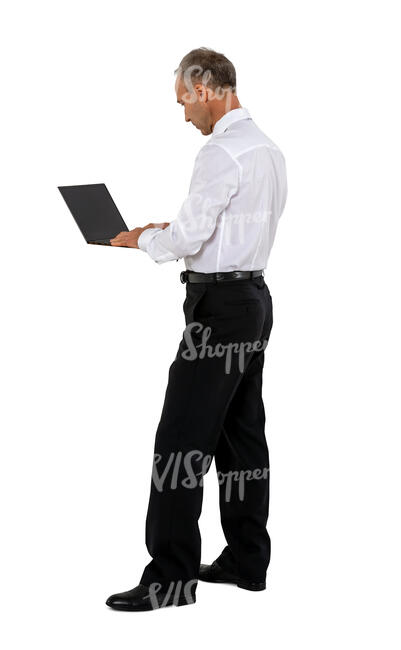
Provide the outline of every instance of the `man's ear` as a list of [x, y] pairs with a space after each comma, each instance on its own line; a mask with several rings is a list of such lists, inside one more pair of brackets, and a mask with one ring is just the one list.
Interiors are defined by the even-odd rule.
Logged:
[[201, 83], [197, 83], [196, 85], [195, 83], [194, 89], [200, 102], [205, 103], [209, 100], [208, 93], [208, 88], [202, 84]]

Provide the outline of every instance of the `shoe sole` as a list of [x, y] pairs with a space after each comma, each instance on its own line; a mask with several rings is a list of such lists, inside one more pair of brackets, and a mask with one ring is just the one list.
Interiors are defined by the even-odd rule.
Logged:
[[252, 591], [262, 591], [266, 589], [266, 583], [248, 583], [239, 581], [237, 584], [238, 587], [244, 589]]
[[198, 579], [205, 582], [217, 584], [232, 584], [242, 589], [253, 591], [262, 591], [266, 589], [266, 582], [260, 583], [249, 583], [245, 581], [229, 580], [209, 579], [199, 576]]
[[172, 601], [165, 604], [159, 602], [159, 607], [149, 607], [145, 605], [137, 607], [133, 607], [128, 605], [107, 605], [112, 609], [120, 611], [151, 611], [161, 609], [165, 607], [174, 606], [178, 606], [176, 607], [188, 605], [195, 604], [196, 599], [188, 602], [186, 599], [180, 599], [176, 602]]

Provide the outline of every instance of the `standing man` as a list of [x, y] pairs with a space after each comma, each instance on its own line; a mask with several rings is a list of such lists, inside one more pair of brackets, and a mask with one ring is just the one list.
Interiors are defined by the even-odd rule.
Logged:
[[[189, 192], [176, 219], [169, 224], [153, 224], [118, 234], [111, 245], [138, 248], [148, 253], [155, 262], [161, 263], [184, 258], [186, 270], [181, 273], [181, 281], [186, 284], [185, 314], [186, 326], [176, 357], [171, 366], [164, 404], [156, 435], [151, 491], [146, 523], [146, 542], [152, 561], [146, 566], [138, 586], [129, 591], [110, 596], [106, 604], [115, 609], [141, 611], [173, 604], [182, 605], [194, 602], [198, 579], [217, 583], [228, 582], [250, 590], [263, 590], [270, 557], [270, 539], [266, 529], [269, 501], [269, 459], [264, 430], [265, 415], [262, 397], [262, 375], [265, 350], [273, 323], [271, 296], [263, 276], [287, 195], [286, 165], [282, 152], [256, 125], [237, 97], [235, 67], [225, 56], [210, 49], [202, 48], [188, 52], [176, 71], [177, 102], [184, 107], [185, 119], [210, 138], [197, 155]], [[215, 461], [219, 481], [221, 521], [227, 545], [212, 565], [200, 564], [201, 541], [198, 525], [202, 502], [203, 478], [213, 457]]]

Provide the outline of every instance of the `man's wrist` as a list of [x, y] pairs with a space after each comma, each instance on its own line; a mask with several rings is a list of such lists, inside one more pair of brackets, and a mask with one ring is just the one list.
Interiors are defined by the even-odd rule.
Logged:
[[162, 230], [161, 228], [147, 228], [143, 229], [138, 239], [138, 248], [146, 252], [148, 247], [149, 243], [154, 236], [156, 232], [158, 232]]

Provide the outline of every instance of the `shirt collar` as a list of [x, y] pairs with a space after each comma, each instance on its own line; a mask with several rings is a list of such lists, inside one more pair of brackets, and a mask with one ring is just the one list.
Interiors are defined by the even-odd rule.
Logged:
[[230, 125], [240, 120], [245, 119], [251, 119], [248, 110], [242, 107], [241, 108], [233, 109], [224, 114], [215, 124], [213, 130], [212, 135], [217, 135], [224, 132]]

